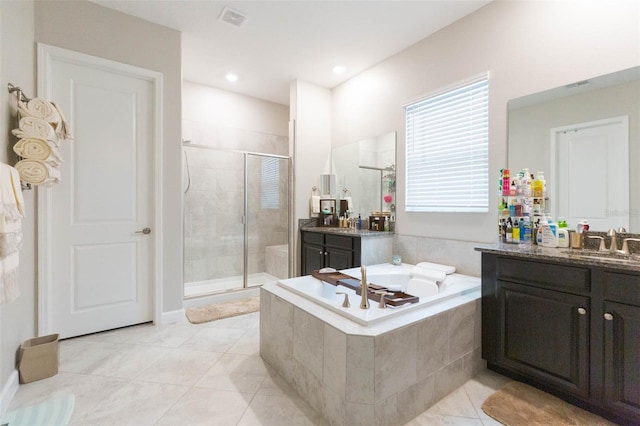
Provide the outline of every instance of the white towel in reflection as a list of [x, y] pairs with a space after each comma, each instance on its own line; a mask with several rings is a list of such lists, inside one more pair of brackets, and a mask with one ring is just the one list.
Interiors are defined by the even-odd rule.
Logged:
[[19, 140], [13, 147], [14, 152], [20, 156], [26, 159], [40, 160], [51, 165], [56, 166], [60, 164], [62, 160], [61, 156], [57, 148], [44, 139], [32, 137], [27, 137]]
[[446, 274], [451, 274], [455, 272], [456, 268], [453, 266], [439, 264], [428, 262], [421, 262], [416, 265], [416, 266], [422, 268], [439, 271], [443, 272]]
[[444, 281], [446, 278], [446, 274], [443, 272], [435, 270], [418, 267], [417, 266], [412, 268], [411, 273], [411, 277], [414, 278], [430, 281], [436, 283]]
[[22, 181], [36, 185], [47, 187], [59, 182], [60, 180], [60, 173], [58, 169], [38, 160], [25, 159], [18, 162], [15, 167], [18, 171]]
[[34, 98], [26, 102], [20, 102], [18, 108], [23, 117], [36, 117], [54, 125], [58, 124], [61, 120], [59, 110], [50, 102], [41, 98]]
[[312, 195], [310, 199], [310, 209], [312, 214], [319, 214], [320, 212], [320, 196], [314, 195]]
[[438, 285], [434, 282], [416, 278], [411, 278], [407, 285], [406, 293], [421, 298], [426, 298], [434, 296], [438, 294], [439, 290]]

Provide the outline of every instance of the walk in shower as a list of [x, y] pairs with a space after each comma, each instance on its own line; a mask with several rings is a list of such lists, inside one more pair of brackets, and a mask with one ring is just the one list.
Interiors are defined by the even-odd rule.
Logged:
[[290, 159], [283, 156], [223, 150], [199, 145], [183, 144], [183, 179], [184, 199], [183, 203], [184, 243], [184, 296], [187, 298], [255, 287], [289, 276], [289, 258], [288, 249], [289, 239], [290, 191], [289, 187]]

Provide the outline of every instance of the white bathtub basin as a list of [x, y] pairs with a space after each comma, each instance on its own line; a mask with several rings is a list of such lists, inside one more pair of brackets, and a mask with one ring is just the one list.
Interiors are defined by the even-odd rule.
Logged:
[[[380, 309], [377, 302], [369, 300], [370, 309], [364, 310], [359, 308], [361, 297], [350, 288], [332, 285], [310, 276], [300, 277], [279, 281], [278, 285], [290, 291], [329, 309], [361, 325], [367, 326], [409, 312], [413, 312], [418, 309], [423, 309], [446, 300], [460, 296], [479, 289], [481, 281], [479, 278], [458, 274], [452, 274], [447, 276], [441, 291], [435, 296], [428, 298], [422, 298], [416, 303], [407, 304], [396, 307], [389, 306], [385, 309]], [[367, 282], [385, 286], [390, 284], [403, 286], [406, 290], [406, 285], [411, 277], [410, 272], [414, 265], [403, 264], [398, 266], [387, 264], [367, 266]], [[348, 293], [351, 307], [347, 308], [341, 307], [344, 295], [335, 295], [336, 292]], [[341, 271], [356, 278], [360, 278], [360, 267]]]

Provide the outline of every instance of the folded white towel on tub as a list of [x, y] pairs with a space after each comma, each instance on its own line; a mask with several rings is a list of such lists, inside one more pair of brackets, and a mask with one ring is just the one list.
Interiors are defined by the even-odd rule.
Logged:
[[411, 273], [411, 277], [429, 281], [436, 282], [435, 283], [444, 281], [446, 278], [446, 273], [440, 271], [418, 267], [417, 266], [412, 268]]
[[21, 138], [14, 146], [13, 149], [16, 154], [26, 159], [40, 160], [51, 165], [56, 166], [60, 164], [62, 160], [62, 158], [57, 148], [44, 139], [32, 137]]
[[439, 264], [428, 262], [421, 262], [416, 265], [416, 266], [422, 268], [434, 270], [443, 272], [446, 274], [451, 274], [455, 272], [456, 268], [453, 266]]
[[406, 293], [412, 295], [417, 296], [420, 298], [425, 298], [434, 296], [438, 294], [439, 290], [438, 285], [434, 282], [416, 278], [411, 278], [407, 285]]
[[60, 181], [60, 173], [58, 169], [38, 160], [25, 159], [18, 162], [15, 166], [19, 173], [21, 180], [25, 182], [46, 187], [51, 186]]

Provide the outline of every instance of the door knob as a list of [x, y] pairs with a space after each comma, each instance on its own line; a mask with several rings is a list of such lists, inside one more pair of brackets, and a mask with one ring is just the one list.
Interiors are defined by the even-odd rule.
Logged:
[[147, 227], [146, 227], [139, 231], [134, 232], [137, 234], [142, 234], [147, 235], [151, 233], [151, 228]]

